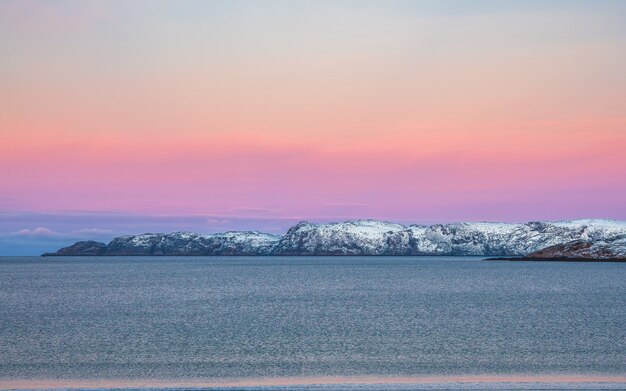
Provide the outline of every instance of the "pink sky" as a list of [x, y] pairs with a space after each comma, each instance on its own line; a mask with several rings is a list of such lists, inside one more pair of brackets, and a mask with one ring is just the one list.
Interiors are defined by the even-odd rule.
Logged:
[[[626, 23], [624, 3], [527, 2], [523, 5], [465, 5], [455, 2], [267, 2], [164, 3], [149, 7], [147, 3], [47, 3], [7, 1], [0, 4], [0, 50], [4, 54], [0, 74], [0, 212], [63, 214], [94, 212], [170, 216], [220, 216], [271, 221], [306, 219], [317, 221], [374, 218], [411, 222], [475, 220], [525, 221], [538, 219], [601, 218], [626, 219]], [[108, 229], [95, 221], [90, 228]], [[11, 230], [37, 228], [35, 224]]]

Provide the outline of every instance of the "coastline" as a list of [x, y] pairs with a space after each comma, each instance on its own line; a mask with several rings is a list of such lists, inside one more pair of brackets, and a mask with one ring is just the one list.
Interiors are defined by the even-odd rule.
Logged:
[[485, 258], [484, 261], [502, 261], [525, 262], [570, 262], [593, 263], [622, 263], [626, 262], [626, 258], [605, 259], [591, 258], [574, 258], [560, 257], [550, 258], [528, 257], [492, 257], [488, 258]]

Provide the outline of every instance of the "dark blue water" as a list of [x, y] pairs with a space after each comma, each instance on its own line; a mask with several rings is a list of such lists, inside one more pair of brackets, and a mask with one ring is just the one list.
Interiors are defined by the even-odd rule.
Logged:
[[212, 257], [4, 258], [0, 258], [0, 379], [210, 379], [309, 376], [396, 376], [498, 374], [626, 374], [626, 264], [596, 263], [486, 262], [478, 258], [428, 257]]

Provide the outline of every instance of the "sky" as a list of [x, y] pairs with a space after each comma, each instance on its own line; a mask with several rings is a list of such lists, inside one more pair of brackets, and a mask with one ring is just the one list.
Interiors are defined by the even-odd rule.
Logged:
[[205, 233], [247, 229], [281, 233], [299, 221], [324, 222], [371, 218], [406, 223], [440, 223], [460, 221], [524, 221], [587, 218], [626, 219], [626, 1], [395, 1], [4, 1], [0, 4], [0, 255], [38, 254], [84, 239], [107, 241], [118, 235], [186, 230]]

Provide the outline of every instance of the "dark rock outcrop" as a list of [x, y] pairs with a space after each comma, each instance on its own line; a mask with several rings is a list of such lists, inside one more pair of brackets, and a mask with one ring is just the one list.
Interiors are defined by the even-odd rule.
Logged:
[[79, 241], [73, 245], [59, 249], [56, 253], [47, 253], [42, 255], [46, 256], [50, 256], [54, 255], [63, 256], [95, 256], [104, 255], [107, 246], [105, 243], [94, 241]]
[[591, 241], [578, 240], [545, 248], [527, 255], [523, 260], [545, 260], [600, 261], [615, 261], [626, 262], [626, 235], [608, 239]]

